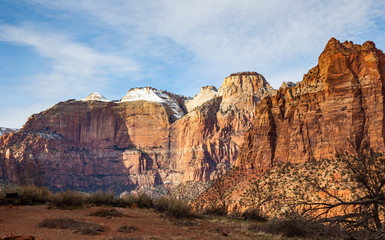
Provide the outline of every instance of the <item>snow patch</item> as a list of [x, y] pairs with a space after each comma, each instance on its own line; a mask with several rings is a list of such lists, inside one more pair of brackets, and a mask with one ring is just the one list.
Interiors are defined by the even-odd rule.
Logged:
[[141, 100], [155, 102], [163, 103], [166, 102], [162, 97], [164, 97], [164, 95], [161, 91], [149, 88], [144, 88], [140, 89], [133, 89], [129, 91], [128, 92], [121, 100], [121, 102], [137, 101]]
[[59, 135], [58, 134], [49, 132], [50, 133], [37, 132], [38, 135], [43, 138], [49, 140], [54, 140], [58, 141], [63, 138]]
[[172, 94], [159, 90], [148, 87], [144, 87], [146, 88], [138, 88], [132, 89], [122, 98], [120, 102], [143, 101], [155, 102], [160, 103], [167, 108], [167, 107], [171, 109], [173, 113], [172, 116], [177, 119], [181, 118], [184, 114], [184, 112], [180, 106], [179, 105], [177, 100], [172, 95]]
[[202, 87], [201, 90], [193, 99], [185, 101], [185, 105], [187, 109], [188, 113], [189, 112], [200, 106], [206, 102], [216, 97], [217, 96], [217, 92], [215, 87], [211, 86], [205, 86], [207, 87]]
[[12, 133], [10, 132], [15, 132], [19, 131], [19, 129], [11, 128], [0, 127], [0, 136], [4, 135], [5, 134]]
[[92, 93], [85, 98], [81, 100], [84, 101], [91, 101], [95, 100], [100, 101], [110, 101], [106, 99], [101, 93], [97, 92], [94, 92]]

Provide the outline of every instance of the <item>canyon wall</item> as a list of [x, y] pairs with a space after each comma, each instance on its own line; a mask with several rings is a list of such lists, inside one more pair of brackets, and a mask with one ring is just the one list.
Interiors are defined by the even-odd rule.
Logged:
[[[349, 41], [342, 43], [332, 37], [327, 44], [319, 59], [318, 64], [305, 75], [302, 81], [295, 85], [285, 84], [275, 93], [266, 97], [257, 105], [252, 126], [246, 133], [234, 167], [195, 200], [193, 204], [194, 208], [199, 209], [211, 208], [216, 205], [221, 207], [225, 201], [227, 211], [243, 211], [251, 206], [256, 206], [260, 200], [269, 195], [274, 196], [272, 201], [264, 207], [266, 212], [273, 211], [269, 204], [276, 203], [280, 206], [275, 213], [283, 213], [293, 199], [289, 199], [295, 193], [299, 196], [304, 193], [311, 198], [318, 196], [317, 192], [306, 187], [305, 182], [318, 176], [320, 186], [329, 186], [326, 176], [336, 177], [341, 170], [338, 165], [329, 164], [334, 161], [325, 159], [334, 159], [337, 153], [346, 153], [353, 154], [358, 150], [363, 150], [369, 148], [381, 152], [385, 152], [385, 100], [385, 56], [383, 52], [375, 47], [374, 43], [369, 41], [360, 46]], [[334, 186], [337, 190], [340, 186], [337, 180]], [[350, 196], [352, 192], [345, 193], [341, 193]], [[304, 200], [298, 199], [296, 204]], [[246, 200], [253, 204], [248, 205]]]
[[337, 152], [341, 153], [368, 146], [377, 151], [384, 151], [385, 121], [384, 115], [385, 56], [382, 51], [375, 48], [374, 42], [367, 42], [362, 45], [356, 45], [351, 42], [341, 43], [333, 37], [327, 44], [319, 58], [318, 65], [310, 70], [304, 77], [302, 82], [291, 88], [283, 87], [275, 95], [266, 98], [257, 106], [255, 119], [252, 128], [247, 133], [236, 165], [242, 168], [262, 171], [279, 162], [302, 162], [310, 158], [320, 159], [334, 157]]
[[112, 188], [118, 191], [129, 190], [137, 186], [168, 184], [176, 185], [186, 181], [205, 181], [215, 178], [235, 162], [244, 134], [251, 126], [251, 122], [254, 118], [254, 109], [261, 99], [274, 91], [260, 74], [247, 72], [232, 75], [226, 79], [218, 92], [211, 86], [204, 87], [199, 94], [189, 101], [193, 102], [187, 110], [185, 103], [186, 99], [178, 95], [150, 88], [131, 89], [120, 101], [108, 101], [100, 93], [94, 93], [82, 100], [70, 100], [59, 103], [47, 110], [31, 116], [21, 130], [0, 137], [0, 178], [5, 178], [14, 183], [47, 185], [55, 189], [81, 189], [88, 190]]

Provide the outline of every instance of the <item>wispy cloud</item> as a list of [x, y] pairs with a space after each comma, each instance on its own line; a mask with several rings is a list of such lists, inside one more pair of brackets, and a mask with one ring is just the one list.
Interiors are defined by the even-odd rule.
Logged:
[[81, 91], [86, 88], [91, 84], [98, 88], [108, 83], [108, 75], [111, 77], [116, 74], [137, 71], [138, 67], [135, 61], [110, 54], [100, 52], [84, 44], [77, 42], [62, 34], [53, 32], [43, 32], [30, 26], [22, 26], [0, 25], [0, 40], [9, 42], [13, 44], [18, 44], [33, 48], [40, 56], [48, 59], [51, 63], [51, 68], [49, 72], [45, 72], [34, 76], [27, 77], [26, 85], [21, 87], [31, 89], [41, 98], [48, 99], [53, 99], [62, 98], [67, 94]]
[[[214, 72], [218, 69], [228, 69], [226, 74], [236, 71], [248, 70], [266, 71], [267, 75], [272, 75], [279, 70], [281, 62], [289, 59], [297, 61], [302, 58], [319, 53], [322, 48], [330, 37], [336, 37], [342, 40], [361, 40], [375, 24], [372, 18], [379, 6], [376, 1], [358, 0], [324, 1], [309, 1], [305, 0], [283, 1], [278, 0], [264, 1], [246, 0], [242, 1], [222, 0], [202, 1], [204, 0], [184, 1], [165, 0], [155, 1], [131, 1], [127, 2], [113, 1], [84, 1], [80, 2], [72, 0], [59, 1], [37, 0], [37, 2], [47, 7], [78, 13], [95, 20], [100, 24], [108, 25], [128, 35], [126, 39], [128, 45], [140, 45], [155, 37], [164, 37], [175, 43], [168, 46], [172, 49], [175, 45], [182, 46], [194, 56], [195, 64], [190, 66], [191, 71], [209, 66]], [[279, 86], [281, 82], [272, 82], [274, 86]], [[303, 66], [297, 68], [302, 70]]]
[[75, 95], [100, 89], [120, 89], [109, 93], [116, 98], [132, 87], [139, 85], [131, 80], [145, 79], [144, 84], [191, 96], [197, 93], [202, 85], [215, 85], [219, 87], [225, 76], [233, 72], [252, 70], [262, 73], [275, 88], [279, 87], [282, 81], [300, 81], [307, 70], [317, 64], [317, 58], [328, 40], [333, 36], [342, 41], [351, 40], [358, 43], [368, 40], [374, 40], [379, 48], [385, 48], [385, 37], [384, 20], [385, 4], [375, 0], [330, 0], [322, 1], [294, 0], [290, 1], [278, 0], [265, 1], [261, 0], [193, 0], [189, 1], [171, 0], [132, 0], [128, 1], [108, 0], [27, 0], [18, 2], [23, 6], [36, 10], [31, 12], [34, 17], [21, 14], [23, 21], [0, 24], [0, 41], [29, 47], [42, 57], [48, 60], [50, 68], [32, 76], [25, 76], [23, 89], [33, 89], [35, 107], [43, 100], [51, 105], [56, 101], [71, 98]]

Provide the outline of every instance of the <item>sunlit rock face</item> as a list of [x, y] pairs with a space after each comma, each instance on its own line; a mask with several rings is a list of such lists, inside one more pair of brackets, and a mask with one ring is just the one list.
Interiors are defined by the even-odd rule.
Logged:
[[[290, 181], [278, 171], [281, 166], [284, 173], [286, 166], [304, 166], [307, 160], [320, 160], [335, 157], [336, 153], [352, 153], [357, 149], [369, 148], [381, 152], [385, 152], [385, 100], [385, 56], [383, 52], [375, 47], [374, 43], [369, 41], [360, 46], [349, 42], [341, 43], [332, 37], [319, 58], [318, 64], [305, 75], [302, 81], [296, 84], [284, 84], [273, 94], [264, 98], [256, 107], [251, 129], [246, 132], [234, 168], [222, 178], [221, 194], [226, 196], [229, 211], [241, 211], [251, 206], [242, 205], [242, 196], [248, 195], [254, 181], [259, 178], [268, 177]], [[218, 190], [214, 187], [209, 189], [194, 202], [194, 206], [204, 208], [218, 197]], [[328, 170], [321, 169], [299, 170], [308, 172], [298, 173], [297, 184], [304, 180], [302, 176], [315, 174], [326, 175]], [[283, 195], [291, 196], [290, 188], [283, 185], [274, 186], [276, 194], [283, 187]], [[262, 183], [258, 187], [269, 189], [269, 182]], [[308, 192], [309, 195], [316, 195], [318, 192]], [[303, 191], [302, 185], [297, 186]]]
[[367, 42], [362, 45], [356, 45], [351, 42], [341, 43], [332, 37], [319, 58], [318, 65], [310, 70], [304, 77], [303, 81], [292, 87], [283, 87], [273, 96], [265, 98], [256, 108], [256, 116], [251, 130], [247, 132], [237, 164], [237, 166], [248, 169], [265, 169], [279, 162], [300, 162], [310, 158], [316, 159], [333, 157], [337, 152], [351, 151], [355, 148], [360, 148], [368, 145], [375, 150], [385, 151], [384, 139], [385, 131], [384, 110], [385, 56], [381, 50], [377, 50], [373, 42]]
[[0, 139], [0, 178], [6, 178], [15, 183], [35, 183], [50, 186], [57, 189], [69, 188], [91, 190], [105, 188], [112, 188], [118, 190], [126, 190], [138, 186], [155, 185], [164, 183], [175, 184], [190, 180], [207, 181], [226, 171], [235, 162], [245, 131], [249, 129], [254, 118], [254, 109], [261, 99], [274, 91], [261, 75], [247, 72], [233, 75], [225, 79], [225, 82], [218, 91], [213, 87], [204, 87], [198, 95], [189, 101], [182, 96], [147, 87], [131, 89], [122, 99], [113, 101], [107, 99], [101, 94], [96, 92], [81, 100], [70, 100], [59, 103], [47, 110], [31, 116], [20, 132], [3, 135]]

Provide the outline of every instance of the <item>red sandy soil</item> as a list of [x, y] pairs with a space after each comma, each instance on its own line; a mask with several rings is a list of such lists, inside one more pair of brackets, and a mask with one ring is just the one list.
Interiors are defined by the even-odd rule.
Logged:
[[[122, 236], [134, 239], [154, 239], [152, 240], [164, 239], [263, 239], [263, 236], [257, 234], [247, 230], [249, 223], [224, 220], [203, 220], [199, 219], [187, 221], [185, 220], [170, 220], [157, 213], [148, 210], [135, 209], [115, 208], [126, 215], [122, 217], [109, 218], [90, 216], [90, 214], [100, 209], [100, 207], [94, 207], [85, 209], [73, 210], [48, 209], [47, 206], [22, 206], [10, 208], [4, 206], [0, 206], [0, 238], [11, 234], [14, 235], [35, 236], [36, 240], [65, 239], [110, 239], [111, 237]], [[97, 223], [105, 227], [106, 231], [94, 236], [81, 235], [68, 229], [51, 229], [37, 227], [38, 223], [47, 218], [64, 218], [66, 217], [86, 222]], [[138, 227], [138, 229], [131, 233], [126, 233], [118, 232], [118, 228], [125, 225]]]

